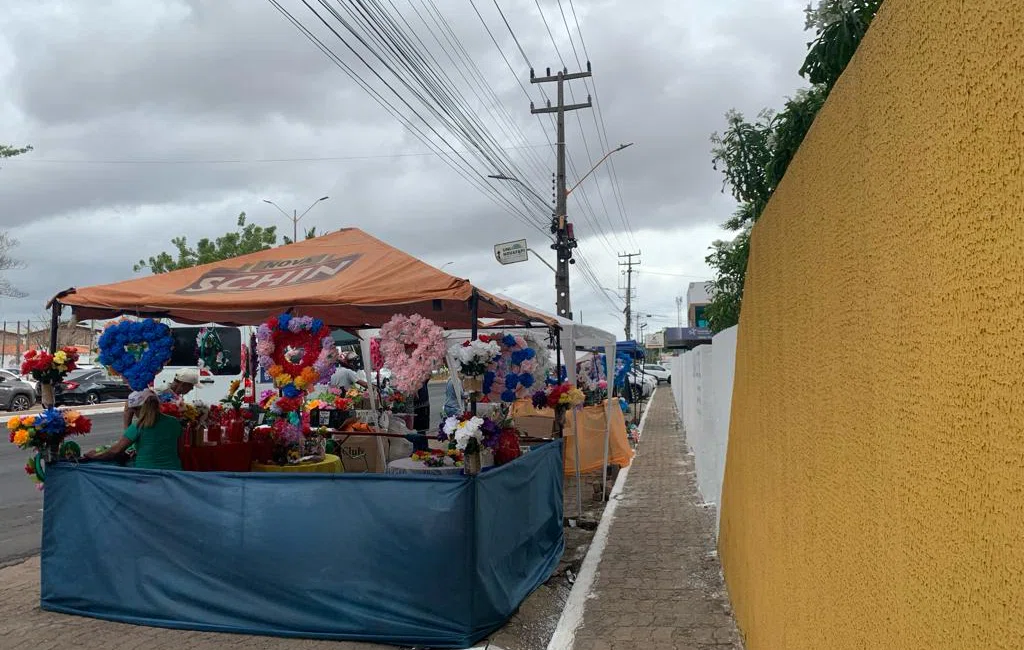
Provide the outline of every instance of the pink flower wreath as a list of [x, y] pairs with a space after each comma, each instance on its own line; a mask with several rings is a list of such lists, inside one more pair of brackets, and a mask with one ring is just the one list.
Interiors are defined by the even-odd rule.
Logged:
[[416, 393], [430, 378], [432, 371], [440, 367], [445, 358], [446, 348], [443, 329], [436, 325], [432, 321], [417, 314], [409, 316], [396, 315], [380, 329], [380, 351], [384, 364], [392, 373], [392, 383], [397, 390], [403, 393]]

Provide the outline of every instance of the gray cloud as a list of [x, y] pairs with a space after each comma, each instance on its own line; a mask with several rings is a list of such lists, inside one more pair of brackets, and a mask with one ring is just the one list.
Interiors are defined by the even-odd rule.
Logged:
[[[127, 0], [90, 3], [14, 0], [0, 20], [0, 51], [12, 54], [0, 77], [8, 92], [0, 101], [0, 140], [36, 146], [31, 155], [5, 162], [0, 171], [0, 224], [21, 239], [30, 268], [10, 276], [32, 296], [1, 304], [7, 318], [38, 314], [41, 301], [65, 285], [107, 282], [130, 277], [132, 262], [169, 247], [170, 238], [182, 233], [192, 240], [225, 232], [242, 209], [254, 220], [289, 233], [290, 224], [261, 198], [301, 210], [322, 194], [333, 198], [311, 211], [302, 224], [323, 230], [353, 225], [438, 264], [457, 261], [448, 269], [551, 310], [551, 273], [538, 263], [497, 268], [489, 248], [495, 242], [524, 237], [550, 257], [542, 234], [518, 221], [454, 172], [380, 107], [266, 3], [239, 0], [132, 3]], [[613, 159], [633, 233], [626, 232], [604, 167], [570, 199], [570, 213], [583, 240], [582, 252], [605, 286], [616, 288], [620, 277], [613, 253], [635, 244], [644, 250], [644, 265], [680, 275], [640, 275], [640, 299], [656, 314], [674, 314], [673, 298], [689, 280], [708, 274], [702, 259], [719, 223], [733, 208], [710, 164], [708, 136], [723, 125], [722, 113], [734, 107], [749, 113], [778, 104], [801, 84], [796, 74], [804, 49], [802, 1], [737, 0], [684, 7], [668, 0], [629, 3], [622, 0], [575, 1], [593, 67], [609, 143], [636, 142]], [[490, 3], [476, 3], [520, 79], [515, 79], [474, 13], [438, 3], [456, 35], [496, 92], [503, 111], [495, 111], [487, 96], [466, 92], [474, 110], [495, 134], [530, 185], [543, 195], [549, 194], [554, 134], [550, 120], [532, 117], [520, 81], [539, 104], [539, 88], [528, 83], [528, 69]], [[532, 63], [539, 68], [562, 65], [531, 0], [500, 2]], [[604, 153], [592, 112], [582, 110], [568, 119], [568, 144], [579, 175]], [[617, 332], [611, 304], [574, 272], [575, 307]], [[567, 67], [577, 67], [556, 4], [542, 4]], [[419, 31], [461, 89], [468, 86], [421, 25]], [[68, 242], [60, 255], [43, 263], [41, 253], [56, 240]], [[284, 3], [307, 24], [314, 24], [299, 2]], [[586, 84], [572, 82], [577, 102], [586, 99]]]

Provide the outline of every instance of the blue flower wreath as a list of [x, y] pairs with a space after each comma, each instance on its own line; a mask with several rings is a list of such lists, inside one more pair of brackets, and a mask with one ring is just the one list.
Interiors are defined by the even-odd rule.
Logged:
[[150, 319], [136, 321], [121, 321], [106, 328], [100, 337], [98, 342], [100, 351], [98, 359], [101, 364], [124, 377], [133, 391], [143, 390], [149, 386], [171, 357], [174, 341], [168, 326]]

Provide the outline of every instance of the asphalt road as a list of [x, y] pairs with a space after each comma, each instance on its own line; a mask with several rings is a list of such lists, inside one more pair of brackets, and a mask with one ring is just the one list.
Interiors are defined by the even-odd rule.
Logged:
[[[24, 465], [30, 453], [0, 440], [0, 566], [39, 553], [42, 517], [43, 495], [24, 472]], [[89, 415], [93, 422], [93, 433], [75, 439], [84, 451], [115, 442], [122, 432], [120, 413]], [[439, 421], [444, 399], [445, 383], [434, 383], [430, 385], [431, 417], [434, 422]], [[5, 419], [6, 413], [0, 413], [0, 423]], [[105, 404], [104, 407], [116, 407], [118, 404]]]

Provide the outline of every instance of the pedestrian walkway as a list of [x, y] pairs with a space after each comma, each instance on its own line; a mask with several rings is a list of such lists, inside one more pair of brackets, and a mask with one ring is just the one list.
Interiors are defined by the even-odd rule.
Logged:
[[[598, 530], [593, 557], [587, 559], [550, 649], [555, 650], [670, 650], [722, 650], [743, 648], [732, 614], [716, 551], [713, 509], [703, 507], [696, 487], [694, 461], [688, 452], [670, 390], [657, 390], [646, 418], [638, 452], [620, 490], [612, 498], [618, 500], [603, 526], [607, 532], [604, 550], [597, 558], [602, 530]], [[574, 605], [582, 609], [582, 615], [573, 612]]]

